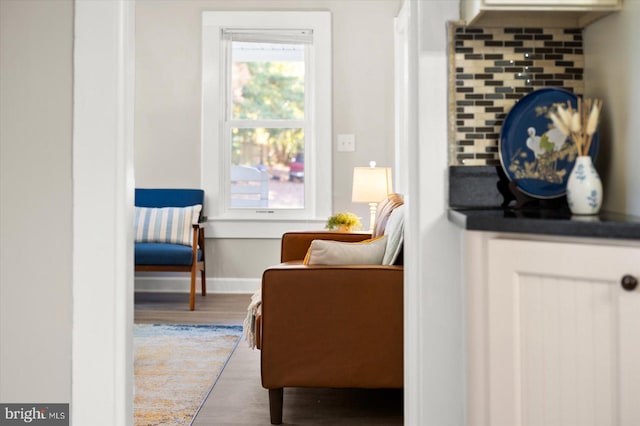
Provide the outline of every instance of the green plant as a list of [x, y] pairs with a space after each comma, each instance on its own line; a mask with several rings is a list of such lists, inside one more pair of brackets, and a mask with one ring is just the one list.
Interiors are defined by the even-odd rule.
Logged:
[[340, 212], [329, 217], [326, 224], [326, 228], [331, 230], [339, 228], [343, 226], [349, 229], [358, 230], [362, 228], [362, 224], [359, 217], [354, 214], [350, 212]]

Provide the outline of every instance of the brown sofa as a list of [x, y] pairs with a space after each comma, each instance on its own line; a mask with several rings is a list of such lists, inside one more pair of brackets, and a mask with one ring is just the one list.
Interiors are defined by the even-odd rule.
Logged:
[[[282, 239], [281, 264], [268, 268], [262, 277], [262, 303], [256, 321], [256, 345], [261, 351], [261, 368], [262, 384], [269, 392], [271, 424], [282, 423], [283, 387], [363, 388], [403, 388], [403, 265], [344, 265], [340, 266], [304, 265], [303, 260], [312, 239], [326, 239], [353, 242], [371, 238], [371, 234], [326, 232], [294, 232], [285, 234]], [[402, 204], [401, 196], [393, 194], [379, 206], [373, 236], [382, 235], [391, 210]]]

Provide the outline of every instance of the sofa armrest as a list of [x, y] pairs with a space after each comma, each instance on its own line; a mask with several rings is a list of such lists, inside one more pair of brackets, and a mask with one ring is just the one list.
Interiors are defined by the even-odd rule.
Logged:
[[269, 388], [293, 386], [349, 387], [403, 387], [403, 266], [353, 265], [341, 266], [303, 265], [298, 262], [271, 267], [264, 272], [262, 282], [262, 314], [260, 318], [260, 340], [263, 386]]
[[357, 242], [371, 238], [371, 233], [347, 233], [327, 231], [317, 231], [313, 232], [288, 232], [283, 235], [281, 245], [281, 262], [288, 262], [298, 260], [303, 260], [312, 241], [318, 239], [346, 242]]

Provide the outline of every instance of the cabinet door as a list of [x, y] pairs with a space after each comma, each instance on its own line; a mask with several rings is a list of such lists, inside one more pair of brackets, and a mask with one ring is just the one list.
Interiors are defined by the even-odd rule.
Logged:
[[500, 426], [640, 426], [640, 287], [628, 292], [621, 287], [621, 279], [626, 273], [640, 278], [640, 252], [639, 248], [507, 240], [491, 240], [489, 244], [489, 263], [487, 292], [488, 334], [488, 425]]

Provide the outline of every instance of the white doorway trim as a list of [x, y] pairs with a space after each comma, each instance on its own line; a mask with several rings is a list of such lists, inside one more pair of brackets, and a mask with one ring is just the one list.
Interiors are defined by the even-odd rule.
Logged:
[[405, 0], [401, 9], [394, 21], [395, 67], [395, 87], [396, 165], [399, 175], [395, 177], [399, 185], [397, 191], [403, 193], [407, 205], [405, 226], [404, 279], [404, 424], [409, 425], [425, 424], [422, 409], [423, 394], [422, 343], [421, 345], [422, 328], [421, 309], [423, 297], [420, 284], [420, 240], [417, 236], [420, 228], [419, 194], [418, 131], [418, 84], [417, 5], [415, 1]]
[[410, 74], [409, 70], [410, 62], [409, 55], [410, 29], [410, 4], [406, 0], [394, 21], [394, 79], [395, 149], [394, 180], [395, 192], [402, 194], [407, 194], [409, 169], [409, 133], [409, 103], [412, 96], [409, 85]]
[[73, 294], [71, 419], [74, 425], [131, 425], [133, 421], [133, 203], [134, 189], [133, 166], [134, 56], [134, 32], [135, 2], [128, 0], [75, 0], [74, 46], [73, 202]]

